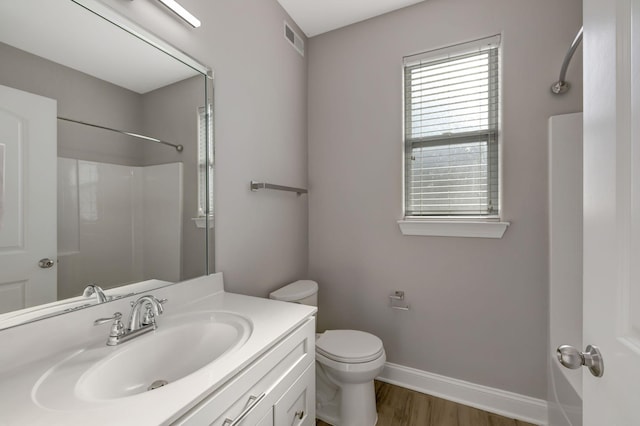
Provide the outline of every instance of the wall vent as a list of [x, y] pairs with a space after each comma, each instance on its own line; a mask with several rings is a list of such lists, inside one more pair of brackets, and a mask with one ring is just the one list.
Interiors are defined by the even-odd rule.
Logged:
[[284, 36], [303, 57], [304, 55], [304, 40], [288, 25], [286, 21], [284, 23]]

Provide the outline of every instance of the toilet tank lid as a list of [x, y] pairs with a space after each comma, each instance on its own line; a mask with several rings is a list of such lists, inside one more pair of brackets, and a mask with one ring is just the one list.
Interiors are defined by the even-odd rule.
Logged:
[[315, 281], [309, 280], [298, 280], [279, 289], [271, 293], [269, 297], [272, 299], [283, 301], [297, 301], [316, 294], [318, 290], [318, 285]]

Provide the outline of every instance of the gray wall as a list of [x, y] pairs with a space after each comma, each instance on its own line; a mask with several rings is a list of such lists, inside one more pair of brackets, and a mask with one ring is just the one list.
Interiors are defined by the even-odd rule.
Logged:
[[[467, 0], [432, 0], [311, 39], [309, 43], [309, 95], [310, 277], [320, 282], [319, 328], [353, 328], [371, 331], [383, 339], [390, 362], [543, 399], [546, 393], [548, 244], [547, 231], [547, 119], [552, 115], [581, 110], [581, 57], [574, 58], [568, 77], [574, 88], [564, 97], [553, 97], [548, 88], [557, 77], [564, 55], [581, 24], [581, 1]], [[402, 236], [395, 221], [402, 217], [402, 56], [492, 35], [503, 34], [503, 94], [502, 117], [503, 168], [503, 218], [512, 223], [501, 240]], [[390, 310], [388, 295], [397, 289], [406, 291], [410, 312]]]
[[249, 182], [253, 179], [294, 186], [307, 186], [306, 60], [293, 49], [283, 36], [283, 22], [288, 16], [275, 0], [224, 0], [218, 1], [184, 0], [180, 3], [203, 21], [200, 28], [192, 29], [177, 19], [158, 2], [103, 0], [107, 4], [214, 69], [215, 74], [216, 208], [216, 270], [224, 272], [226, 288], [231, 291], [262, 296], [280, 285], [305, 276], [307, 271], [308, 245], [307, 198], [288, 193], [249, 191]]
[[[0, 42], [0, 84], [57, 100], [58, 115], [64, 117], [131, 131], [141, 131], [141, 100], [139, 94], [5, 44]], [[143, 152], [141, 144], [132, 143], [131, 138], [113, 133], [76, 124], [58, 121], [58, 156], [85, 160], [119, 164], [132, 166], [141, 165]]]

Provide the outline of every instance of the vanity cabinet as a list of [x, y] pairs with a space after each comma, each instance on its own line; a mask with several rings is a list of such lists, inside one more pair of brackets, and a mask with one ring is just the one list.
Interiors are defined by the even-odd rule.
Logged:
[[315, 318], [309, 318], [305, 323], [294, 330], [277, 343], [255, 361], [244, 368], [219, 388], [206, 397], [172, 424], [183, 426], [241, 426], [311, 426], [315, 424]]
[[273, 413], [274, 425], [298, 426], [299, 425], [311, 425], [315, 424], [315, 365], [311, 364], [305, 371], [275, 404], [273, 408]]

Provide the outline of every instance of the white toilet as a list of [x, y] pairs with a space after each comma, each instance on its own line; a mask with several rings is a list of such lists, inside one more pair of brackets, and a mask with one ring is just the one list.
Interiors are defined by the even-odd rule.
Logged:
[[[374, 384], [373, 380], [382, 372], [386, 358], [382, 342], [379, 338], [369, 333], [353, 330], [329, 330], [316, 336], [316, 417], [325, 422], [335, 426], [374, 426], [377, 421]], [[317, 298], [318, 286], [316, 282], [308, 280], [299, 280], [271, 293], [270, 298], [277, 300], [317, 306]]]

